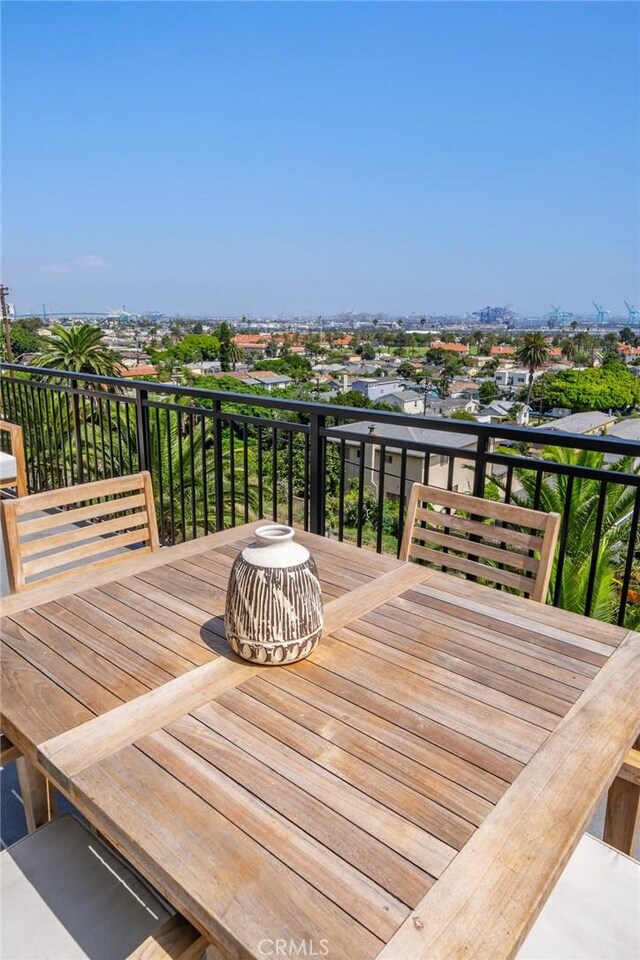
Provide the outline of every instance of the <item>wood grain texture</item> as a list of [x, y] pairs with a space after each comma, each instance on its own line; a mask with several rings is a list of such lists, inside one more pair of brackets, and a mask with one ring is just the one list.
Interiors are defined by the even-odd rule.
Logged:
[[[50, 741], [41, 744], [38, 751], [39, 763], [67, 788], [69, 779], [82, 770], [165, 725], [254, 675], [262, 667], [242, 660], [228, 651], [225, 655], [188, 672], [148, 692], [140, 691], [131, 700], [124, 692], [120, 694], [126, 701], [84, 723], [80, 728], [67, 731]], [[429, 577], [429, 573], [417, 567], [404, 564], [331, 603], [325, 609], [325, 632], [330, 633], [359, 612], [364, 612], [378, 603]], [[35, 614], [26, 612], [14, 615], [14, 633], [20, 624], [28, 626]], [[105, 664], [104, 669], [114, 669], [113, 665]]]
[[610, 786], [607, 798], [603, 840], [629, 856], [633, 857], [640, 832], [640, 737], [627, 757], [619, 774]]
[[22, 800], [27, 830], [30, 833], [46, 823], [51, 819], [52, 811], [52, 797], [46, 778], [27, 757], [21, 756], [16, 760], [16, 769], [20, 793]]
[[379, 960], [445, 960], [513, 958], [582, 834], [599, 800], [638, 734], [640, 691], [640, 635], [631, 633], [517, 779], [440, 880], [379, 954]]
[[208, 944], [207, 940], [183, 917], [177, 915], [170, 918], [127, 957], [127, 960], [198, 960], [207, 948]]
[[621, 778], [640, 786], [640, 749], [632, 749], [627, 756], [624, 763], [621, 768], [619, 775]]
[[[417, 558], [431, 564], [510, 587], [528, 595], [535, 601], [545, 602], [559, 529], [560, 516], [444, 490], [415, 482], [411, 490], [400, 551], [401, 559]], [[495, 521], [539, 532], [541, 537], [501, 528]], [[443, 510], [461, 512], [472, 515], [470, 519], [450, 515]], [[513, 573], [512, 569], [532, 575], [527, 577]], [[425, 509], [421, 504], [427, 504], [438, 509]], [[540, 552], [538, 556], [529, 556], [534, 549]], [[477, 522], [477, 517], [484, 518], [485, 523]], [[434, 550], [429, 544], [442, 548]]]
[[28, 492], [24, 441], [22, 427], [5, 420], [0, 419], [0, 430], [9, 434], [12, 455], [16, 461], [16, 476], [5, 480], [0, 483], [0, 488], [6, 488], [15, 486], [17, 498], [26, 497]]
[[[80, 564], [85, 571], [108, 566], [129, 558], [129, 547], [137, 547], [140, 553], [155, 551], [159, 546], [150, 473], [142, 472], [131, 476], [107, 479], [2, 502], [12, 590], [19, 592], [60, 580], [78, 577], [78, 569], [67, 566]], [[26, 531], [20, 519], [39, 512], [86, 502], [94, 499], [106, 500], [111, 506], [110, 514], [119, 514], [111, 520], [104, 520], [104, 503], [100, 504], [98, 511], [86, 517], [83, 525], [77, 525], [73, 509], [65, 513], [70, 529], [56, 534], [55, 527], [40, 525], [34, 539], [33, 527]], [[143, 505], [131, 512], [124, 513], [122, 494], [143, 495]], [[114, 552], [118, 553], [107, 558], [101, 555]], [[82, 507], [83, 514], [87, 514], [87, 507]]]
[[[228, 572], [239, 549], [251, 540], [254, 524], [129, 560], [111, 570], [82, 574], [75, 585], [52, 585], [10, 599], [12, 614], [5, 623], [2, 665], [2, 728], [25, 755], [43, 764], [79, 809], [226, 958], [258, 957], [261, 937], [329, 942], [329, 958], [371, 960], [378, 955], [419, 960], [422, 944], [411, 932], [449, 912], [439, 901], [441, 887], [453, 898], [452, 923], [434, 933], [434, 953], [455, 936], [449, 957], [474, 956], [476, 928], [489, 956], [498, 957], [510, 931], [531, 923], [601, 789], [606, 789], [629, 746], [630, 705], [637, 667], [627, 657], [624, 631], [440, 572], [306, 534], [298, 535], [315, 557], [326, 603], [324, 637], [312, 657], [282, 668], [260, 667], [234, 658], [226, 648], [223, 615]], [[611, 742], [601, 744], [604, 721]], [[542, 848], [544, 868], [533, 862]], [[485, 881], [494, 890], [483, 902]]]
[[213, 544], [216, 548], [225, 543], [234, 543], [239, 536], [250, 534], [262, 521], [256, 521], [241, 527], [231, 529], [196, 540], [193, 540], [141, 556], [132, 555], [130, 559], [123, 559], [117, 570], [105, 569], [76, 571], [76, 575], [73, 581], [58, 582], [42, 586], [35, 586], [29, 591], [3, 598], [3, 615], [9, 617], [15, 612], [52, 600], [58, 599], [113, 580], [138, 575], [143, 572], [163, 565], [169, 561], [167, 550], [171, 551], [171, 561], [210, 549]]
[[150, 878], [160, 893], [179, 908], [181, 913], [220, 948], [224, 955], [232, 958], [259, 956], [258, 944], [265, 938], [282, 936], [300, 941], [329, 936], [332, 957], [368, 960], [378, 952], [383, 942], [327, 897], [217, 811], [205, 797], [191, 789], [136, 747], [126, 747], [121, 753], [91, 767], [74, 779], [70, 796], [81, 811], [143, 875]]

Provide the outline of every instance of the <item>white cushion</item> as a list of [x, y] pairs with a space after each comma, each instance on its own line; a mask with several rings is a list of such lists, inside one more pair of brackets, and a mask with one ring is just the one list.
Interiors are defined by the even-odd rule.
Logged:
[[0, 451], [0, 481], [3, 481], [16, 478], [17, 470], [16, 460], [14, 456], [3, 451]]
[[588, 835], [582, 838], [518, 954], [518, 960], [638, 960], [640, 956], [640, 863]]
[[0, 956], [9, 960], [123, 960], [171, 915], [137, 876], [74, 817], [67, 815], [51, 822], [0, 853], [0, 879], [3, 910], [0, 940]]

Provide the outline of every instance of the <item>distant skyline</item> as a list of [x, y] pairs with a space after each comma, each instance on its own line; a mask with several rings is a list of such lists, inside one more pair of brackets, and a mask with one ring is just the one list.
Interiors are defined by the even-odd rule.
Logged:
[[640, 306], [640, 8], [626, 2], [399, 3], [9, 2], [2, 3], [3, 103], [3, 281], [18, 312], [58, 313], [115, 308], [188, 314], [331, 314], [342, 310], [463, 314], [489, 304], [510, 302], [521, 315], [545, 315], [553, 302], [575, 312], [593, 313], [592, 299], [622, 317], [625, 299]]

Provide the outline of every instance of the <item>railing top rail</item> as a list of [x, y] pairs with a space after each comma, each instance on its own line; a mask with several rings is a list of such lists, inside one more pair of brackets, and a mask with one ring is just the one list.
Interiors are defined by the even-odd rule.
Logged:
[[361, 420], [427, 429], [521, 443], [596, 451], [604, 454], [640, 457], [640, 443], [609, 436], [595, 436], [500, 424], [486, 424], [450, 418], [422, 417], [361, 408], [353, 408], [323, 403], [207, 389], [116, 378], [71, 371], [62, 371], [17, 364], [3, 364], [2, 371], [18, 372], [50, 378], [57, 378], [115, 386], [122, 389], [196, 398], [204, 397], [218, 402], [257, 406], [326, 418], [333, 417], [352, 421]]

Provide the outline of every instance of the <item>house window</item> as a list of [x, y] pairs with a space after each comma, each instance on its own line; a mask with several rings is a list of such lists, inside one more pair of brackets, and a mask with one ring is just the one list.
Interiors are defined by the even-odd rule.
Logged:
[[390, 464], [393, 462], [393, 458], [392, 455], [385, 455], [385, 463]]

